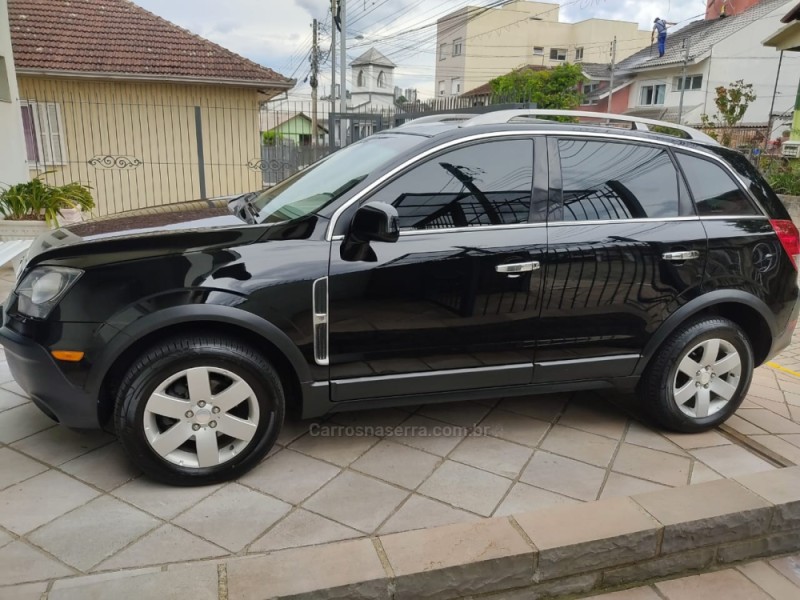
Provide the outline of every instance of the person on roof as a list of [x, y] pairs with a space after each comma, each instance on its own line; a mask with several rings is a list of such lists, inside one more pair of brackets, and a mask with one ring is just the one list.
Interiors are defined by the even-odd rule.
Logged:
[[667, 23], [662, 19], [657, 17], [654, 21], [654, 25], [651, 37], [651, 45], [657, 32], [658, 35], [658, 45], [659, 57], [663, 57], [666, 49], [667, 29]]

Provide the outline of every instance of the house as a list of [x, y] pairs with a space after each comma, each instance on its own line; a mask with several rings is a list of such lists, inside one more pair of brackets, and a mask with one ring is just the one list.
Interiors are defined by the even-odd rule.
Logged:
[[639, 30], [638, 23], [600, 19], [589, 19], [575, 23], [560, 22], [560, 8], [558, 4], [541, 2], [515, 1], [493, 8], [469, 6], [450, 13], [437, 21], [437, 55], [435, 85], [437, 97], [457, 96], [468, 90], [472, 90], [487, 81], [527, 64], [552, 68], [566, 62], [610, 62], [612, 41], [617, 38], [617, 60], [622, 59], [650, 44], [650, 31]]
[[[794, 106], [797, 82], [800, 77], [800, 60], [787, 57], [781, 62], [773, 49], [764, 47], [761, 42], [780, 27], [780, 20], [792, 2], [785, 0], [763, 0], [746, 5], [744, 0], [736, 3], [737, 10], [729, 8], [724, 18], [718, 18], [718, 7], [712, 2], [706, 18], [691, 23], [669, 34], [666, 53], [662, 58], [651, 48], [641, 50], [616, 64], [612, 111], [676, 122], [699, 124], [703, 114], [715, 115], [715, 88], [740, 80], [753, 85], [758, 98], [749, 106], [741, 125], [767, 125], [773, 116], [784, 114]], [[582, 108], [602, 112], [607, 111], [610, 71], [589, 68], [587, 86], [596, 85], [586, 100], [592, 104]]]
[[[782, 52], [790, 52], [795, 53], [800, 52], [800, 4], [797, 4], [786, 14], [781, 19], [781, 23], [786, 24], [762, 42], [765, 46], [774, 48]], [[793, 116], [790, 137], [791, 141], [800, 141], [800, 111], [795, 110]], [[795, 102], [795, 109], [800, 105], [800, 87], [798, 87]]]
[[[312, 118], [303, 112], [271, 110], [262, 107], [261, 116], [261, 133], [270, 133], [274, 138], [292, 142], [300, 146], [311, 146], [313, 141], [313, 131]], [[326, 143], [327, 128], [324, 124], [324, 120], [320, 116], [317, 126], [317, 144], [321, 145]]]
[[[496, 98], [492, 90], [491, 80], [462, 94], [461, 98], [471, 100], [472, 106], [487, 106], [493, 103], [502, 102], [506, 99], [500, 98]], [[530, 71], [532, 72], [546, 70], [550, 67], [538, 65], [526, 65], [511, 72], [523, 72]], [[501, 75], [507, 75], [505, 73]]]
[[28, 174], [25, 159], [25, 149], [22, 126], [20, 119], [20, 107], [13, 54], [11, 44], [6, 0], [0, 0], [0, 129], [3, 133], [3, 138], [0, 144], [0, 189], [27, 180]]
[[28, 165], [32, 174], [41, 173], [52, 183], [79, 182], [91, 186], [99, 215], [187, 200], [227, 195], [261, 188], [263, 163], [260, 150], [259, 104], [293, 87], [293, 81], [177, 26], [125, 0], [8, 0], [11, 39], [15, 58]]
[[350, 63], [352, 84], [348, 109], [363, 112], [387, 110], [393, 108], [395, 104], [394, 70], [397, 66], [375, 48], [371, 48], [356, 59]]

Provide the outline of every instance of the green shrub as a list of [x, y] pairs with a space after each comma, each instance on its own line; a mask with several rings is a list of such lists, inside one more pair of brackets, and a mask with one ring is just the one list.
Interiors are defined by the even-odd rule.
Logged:
[[75, 182], [60, 186], [51, 185], [37, 177], [28, 182], [21, 183], [7, 188], [0, 192], [0, 212], [7, 220], [44, 220], [51, 226], [57, 226], [57, 217], [62, 209], [68, 209], [91, 210], [95, 205], [89, 188]]
[[762, 172], [772, 188], [776, 193], [788, 195], [800, 195], [800, 161], [788, 159], [774, 159], [767, 161], [762, 161], [761, 166]]

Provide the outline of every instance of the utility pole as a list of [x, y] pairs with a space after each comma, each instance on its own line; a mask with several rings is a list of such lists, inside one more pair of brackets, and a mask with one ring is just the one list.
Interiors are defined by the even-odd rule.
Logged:
[[347, 69], [346, 48], [346, 0], [339, 0], [339, 14], [341, 27], [340, 52], [340, 100], [341, 148], [347, 145], [347, 128], [348, 124], [343, 115], [347, 112], [346, 101], [347, 103], [346, 84]]
[[607, 106], [607, 113], [611, 114], [611, 109], [613, 97], [615, 64], [617, 44], [617, 40], [616, 35], [611, 45], [611, 62], [610, 73], [609, 92]]
[[311, 65], [311, 75], [310, 79], [312, 102], [312, 147], [316, 150], [318, 143], [318, 79], [319, 67], [318, 28], [318, 21], [314, 18], [313, 23]]
[[773, 113], [781, 69], [784, 52], [785, 51], [781, 50], [776, 75], [771, 104], [768, 119], [767, 131], [765, 136], [764, 149], [767, 150], [772, 132]]
[[[336, 112], [336, 33], [337, 29], [336, 0], [331, 0], [331, 13], [332, 17], [331, 36], [332, 40], [331, 41], [331, 86], [330, 98], [331, 102], [330, 113], [332, 114]], [[329, 136], [332, 144], [336, 133], [331, 129]]]
[[690, 42], [689, 42], [688, 38], [684, 38], [683, 43], [683, 48], [684, 52], [682, 73], [681, 75], [679, 108], [678, 113], [678, 124], [681, 124], [682, 120], [683, 107], [684, 103], [684, 97], [686, 86], [686, 74], [689, 57]]

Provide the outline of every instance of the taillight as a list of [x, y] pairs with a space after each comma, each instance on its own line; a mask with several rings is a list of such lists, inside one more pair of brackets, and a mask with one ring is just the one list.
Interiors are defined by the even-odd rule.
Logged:
[[791, 259], [796, 269], [798, 269], [797, 262], [800, 257], [800, 234], [797, 228], [791, 220], [769, 220], [784, 249]]

